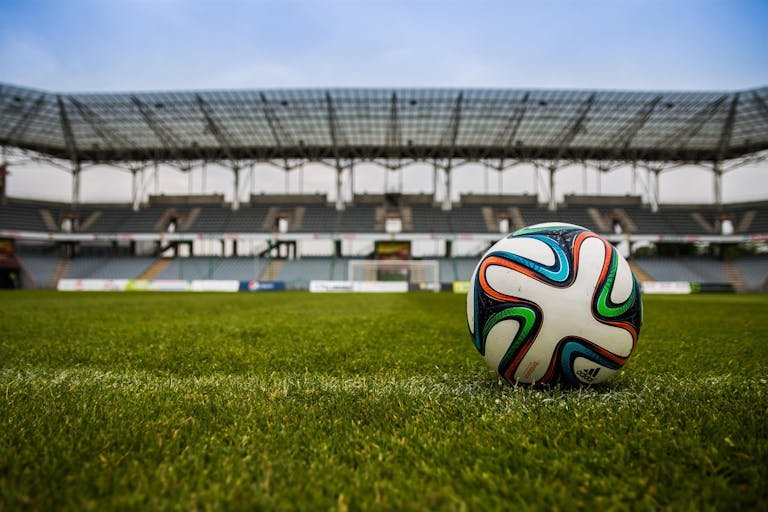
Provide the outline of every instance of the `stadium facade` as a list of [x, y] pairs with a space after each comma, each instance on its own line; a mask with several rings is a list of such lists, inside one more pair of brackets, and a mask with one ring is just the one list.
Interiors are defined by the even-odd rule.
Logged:
[[[3, 151], [3, 180], [7, 170], [32, 162], [61, 167], [72, 174], [72, 201], [61, 203], [8, 198], [2, 186], [0, 234], [10, 255], [4, 267], [27, 274], [26, 282], [42, 285], [64, 276], [146, 277], [151, 274], [182, 277], [185, 271], [213, 277], [232, 274], [245, 279], [280, 279], [299, 282], [308, 275], [343, 279], [344, 261], [364, 247], [386, 241], [433, 244], [433, 257], [441, 261], [441, 280], [463, 280], [471, 270], [473, 258], [453, 258], [456, 244], [482, 248], [505, 232], [530, 224], [552, 220], [581, 224], [625, 245], [629, 254], [652, 243], [660, 259], [672, 253], [688, 255], [706, 245], [712, 260], [695, 272], [702, 259], [685, 264], [675, 272], [696, 281], [729, 283], [740, 289], [759, 289], [765, 285], [764, 262], [759, 256], [745, 266], [731, 258], [737, 246], [764, 246], [768, 235], [768, 202], [722, 204], [722, 174], [741, 165], [764, 160], [768, 147], [768, 87], [738, 91], [686, 92], [562, 90], [341, 89], [61, 94], [0, 83], [0, 145]], [[569, 196], [557, 203], [556, 172], [576, 162], [606, 172], [620, 166], [645, 169], [655, 178], [647, 204], [638, 196]], [[324, 163], [336, 171], [334, 203], [322, 195], [253, 195], [241, 202], [241, 172], [267, 165], [291, 170], [309, 163]], [[540, 169], [548, 178], [545, 196], [487, 194], [462, 196], [452, 203], [451, 176], [456, 167], [477, 162], [502, 172], [524, 164]], [[161, 165], [188, 171], [212, 163], [232, 170], [233, 201], [225, 202], [223, 195], [151, 196], [144, 203], [141, 192], [146, 170], [158, 177]], [[354, 195], [354, 166], [364, 161], [395, 170], [421, 161], [433, 165], [433, 194]], [[716, 199], [712, 205], [659, 205], [658, 174], [683, 165], [697, 165], [711, 169]], [[132, 202], [124, 205], [84, 202], [80, 190], [83, 168], [110, 164], [133, 173]], [[646, 278], [674, 276], [676, 262], [647, 263]], [[326, 246], [322, 258], [302, 258], [301, 244]]]

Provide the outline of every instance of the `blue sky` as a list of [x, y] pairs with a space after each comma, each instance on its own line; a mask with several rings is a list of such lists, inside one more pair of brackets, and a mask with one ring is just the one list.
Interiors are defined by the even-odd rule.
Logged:
[[77, 0], [21, 1], [3, 0], [0, 4], [0, 80], [59, 91], [196, 88], [364, 86], [438, 86], [695, 89], [732, 89], [768, 84], [768, 1], [657, 0], [545, 1], [287, 1]]
[[[290, 87], [489, 87], [638, 89], [742, 89], [768, 84], [768, 0], [603, 0], [453, 1], [421, 0], [363, 1], [25, 0], [0, 0], [0, 81], [55, 91], [102, 91]], [[69, 200], [69, 177], [58, 169], [28, 167], [12, 169], [10, 195]], [[662, 175], [662, 199], [669, 201], [712, 200], [711, 178], [705, 170], [676, 170]], [[129, 200], [130, 178], [124, 171], [105, 168], [83, 174], [83, 196], [88, 200]], [[768, 194], [768, 170], [765, 163], [725, 175], [724, 196], [727, 201], [763, 198]], [[505, 173], [505, 193], [534, 192], [531, 169]], [[604, 193], [628, 193], [630, 176], [627, 170], [606, 174], [599, 189]], [[404, 171], [405, 190], [419, 191], [431, 189], [431, 171], [418, 168]], [[187, 177], [169, 168], [162, 173], [161, 186], [165, 193], [185, 193], [188, 189]], [[321, 168], [306, 174], [305, 191], [331, 191], [333, 175]], [[456, 173], [456, 192], [483, 191], [477, 168]], [[211, 169], [205, 191], [231, 193], [231, 172]], [[284, 175], [262, 168], [257, 191], [284, 192]], [[374, 168], [361, 171], [357, 187], [381, 192], [385, 172]], [[577, 168], [558, 174], [560, 192], [582, 192], [581, 172]], [[597, 191], [597, 173], [590, 173], [588, 193]], [[196, 192], [202, 179], [198, 170], [192, 173]], [[298, 189], [293, 172], [292, 191]]]

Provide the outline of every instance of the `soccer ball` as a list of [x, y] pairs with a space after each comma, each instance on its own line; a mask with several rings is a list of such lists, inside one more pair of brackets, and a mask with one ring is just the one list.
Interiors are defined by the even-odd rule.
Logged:
[[544, 223], [521, 229], [494, 244], [483, 256], [473, 274], [467, 298], [467, 313], [469, 330], [476, 347], [488, 365], [509, 383], [539, 386], [559, 382], [568, 385], [589, 385], [604, 382], [620, 369], [633, 352], [641, 328], [642, 308], [640, 289], [627, 262], [608, 241], [583, 227], [560, 223]]

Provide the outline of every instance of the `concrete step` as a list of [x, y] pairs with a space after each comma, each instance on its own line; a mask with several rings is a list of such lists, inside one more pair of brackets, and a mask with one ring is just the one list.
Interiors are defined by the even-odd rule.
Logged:
[[280, 259], [270, 259], [259, 277], [259, 280], [268, 281], [273, 281], [277, 279], [284, 264], [284, 260]]
[[61, 258], [58, 263], [50, 277], [48, 284], [49, 288], [56, 288], [59, 280], [67, 277], [71, 269], [71, 260], [68, 258]]
[[646, 281], [649, 282], [656, 281], [648, 274], [639, 266], [632, 260], [628, 261], [630, 268], [638, 281], [642, 282]]
[[733, 285], [734, 289], [738, 292], [744, 292], [748, 290], [748, 286], [745, 277], [737, 265], [733, 261], [727, 260], [722, 263], [723, 267], [723, 271], [729, 283]]
[[145, 280], [154, 279], [158, 275], [164, 271], [171, 263], [173, 261], [172, 258], [160, 258], [155, 261], [136, 278]]

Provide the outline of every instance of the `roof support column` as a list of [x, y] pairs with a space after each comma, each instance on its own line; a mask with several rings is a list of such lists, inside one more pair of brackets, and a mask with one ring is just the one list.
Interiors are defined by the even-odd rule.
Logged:
[[0, 147], [0, 204], [6, 204], [7, 198], [7, 185], [8, 165], [5, 159], [6, 152], [6, 148], [4, 145]]
[[240, 168], [237, 166], [233, 166], [232, 169], [234, 177], [233, 182], [233, 191], [232, 210], [235, 211], [239, 210], [240, 205], [239, 190], [239, 182]]
[[155, 161], [154, 166], [154, 191], [155, 195], [159, 195], [160, 192], [159, 175], [160, 170], [158, 161]]
[[207, 162], [203, 161], [202, 166], [201, 187], [201, 193], [204, 195], [206, 192], [207, 170]]
[[637, 162], [633, 160], [632, 165], [632, 172], [631, 177], [632, 175], [631, 184], [631, 194], [634, 195], [637, 193]]
[[503, 168], [500, 164], [500, 166], [498, 170], [498, 192], [499, 194], [503, 194]]
[[433, 202], [437, 204], [438, 198], [438, 183], [439, 179], [438, 170], [438, 166], [436, 162], [435, 161], [433, 168]]
[[349, 169], [350, 183], [350, 196], [354, 201], [355, 191], [355, 185], [354, 166], [354, 162], [351, 162], [350, 165]]
[[446, 211], [451, 209], [451, 179], [452, 169], [451, 167], [452, 163], [449, 158], [447, 165], [445, 169], [445, 180], [444, 195], [442, 205], [442, 210]]
[[598, 167], [597, 169], [596, 188], [596, 193], [597, 195], [601, 195], [602, 191], [602, 182], [603, 174], [606, 170], [602, 167]]
[[80, 201], [80, 196], [81, 182], [80, 177], [81, 167], [78, 161], [73, 162], [72, 175], [72, 187], [71, 204], [74, 209], [79, 205]]
[[651, 174], [653, 177], [653, 187], [650, 195], [651, 209], [652, 212], [657, 212], [659, 208], [660, 186], [659, 176], [661, 171], [660, 167], [659, 168], [651, 169]]
[[549, 178], [549, 194], [548, 211], [556, 211], [557, 207], [556, 199], [555, 182], [555, 173], [557, 169], [554, 165], [548, 166]]
[[583, 194], [586, 195], [588, 191], [588, 166], [586, 160], [584, 163], [583, 161], [582, 182]]
[[132, 192], [131, 196], [132, 200], [132, 207], [133, 211], [138, 211], [140, 207], [140, 194], [141, 186], [139, 183], [140, 174], [139, 176], [140, 168], [132, 168], [130, 169], [132, 176]]
[[715, 161], [713, 166], [714, 184], [714, 199], [715, 203], [718, 207], [722, 207], [722, 177], [723, 173], [719, 163], [721, 162]]
[[299, 194], [303, 194], [304, 186], [304, 165], [302, 162], [299, 168], [299, 173], [298, 177], [299, 181]]
[[336, 170], [337, 174], [336, 179], [336, 208], [339, 212], [345, 209], [345, 205], [343, 195], [343, 178], [342, 174], [343, 172], [343, 168], [337, 160]]

